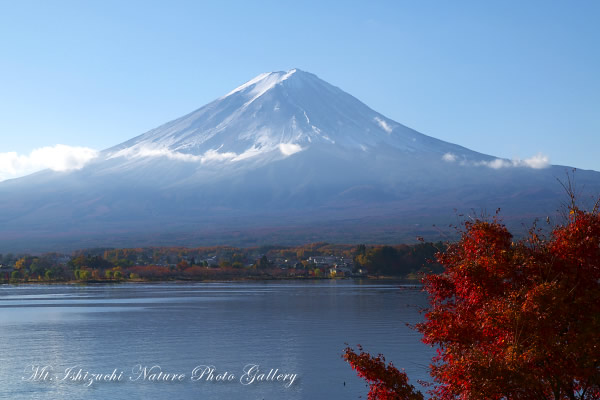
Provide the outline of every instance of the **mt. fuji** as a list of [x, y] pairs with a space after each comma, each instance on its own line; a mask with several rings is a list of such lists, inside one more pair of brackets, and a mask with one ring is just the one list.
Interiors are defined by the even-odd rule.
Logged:
[[[525, 160], [504, 160], [426, 136], [381, 115], [347, 93], [307, 72], [296, 69], [262, 74], [199, 109], [123, 143], [103, 151], [83, 168], [66, 172], [46, 171], [0, 183], [0, 251], [23, 249], [37, 251], [101, 246], [178, 245], [293, 243], [322, 240], [338, 242], [388, 242], [413, 241], [417, 234], [436, 240], [438, 233], [431, 225], [456, 222], [455, 209], [462, 211], [502, 208], [505, 219], [517, 221], [553, 215], [565, 196], [556, 178], [564, 178], [567, 167], [551, 166], [543, 156]], [[600, 172], [578, 170], [575, 180], [591, 194], [600, 193]]]

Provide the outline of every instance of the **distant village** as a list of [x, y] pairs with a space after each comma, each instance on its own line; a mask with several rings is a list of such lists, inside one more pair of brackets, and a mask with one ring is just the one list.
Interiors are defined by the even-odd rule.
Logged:
[[78, 250], [69, 255], [57, 253], [38, 255], [18, 254], [0, 254], [0, 283], [81, 281], [86, 282], [179, 280], [264, 279], [326, 278], [349, 278], [389, 276], [404, 277], [435, 266], [429, 262], [442, 245], [430, 243], [391, 246], [379, 245], [348, 245], [315, 243], [309, 245], [293, 247], [268, 246], [249, 248], [238, 248], [223, 246], [191, 248], [173, 247], [128, 248], [124, 249], [101, 248]]

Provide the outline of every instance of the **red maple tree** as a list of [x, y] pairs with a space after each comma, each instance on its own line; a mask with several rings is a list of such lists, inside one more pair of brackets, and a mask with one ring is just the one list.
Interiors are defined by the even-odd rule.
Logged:
[[[423, 335], [423, 341], [437, 349], [437, 355], [432, 361], [430, 373], [435, 382], [429, 393], [433, 399], [462, 399], [585, 400], [600, 399], [600, 217], [597, 207], [588, 213], [572, 206], [566, 222], [554, 228], [546, 239], [535, 227], [524, 240], [515, 241], [506, 227], [495, 218], [489, 221], [479, 219], [465, 224], [460, 240], [435, 257], [446, 268], [442, 274], [425, 276], [423, 282], [431, 304], [425, 314], [425, 321], [415, 326]], [[383, 356], [374, 357], [359, 348], [360, 354], [347, 347], [344, 357], [357, 372], [370, 383], [369, 400], [382, 399], [411, 400], [424, 397], [409, 384], [405, 373], [386, 366]]]

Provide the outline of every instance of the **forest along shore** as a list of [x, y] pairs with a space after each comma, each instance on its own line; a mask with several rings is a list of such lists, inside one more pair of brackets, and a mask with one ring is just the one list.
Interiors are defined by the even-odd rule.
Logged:
[[436, 253], [445, 249], [445, 245], [441, 243], [428, 243], [391, 245], [354, 245], [319, 243], [314, 243], [296, 247], [270, 246], [239, 248], [224, 246], [190, 248], [176, 247], [162, 247], [111, 249], [102, 248], [84, 249], [76, 251], [71, 254], [49, 253], [40, 255], [20, 254], [0, 254], [0, 283], [105, 283], [161, 281], [217, 281], [242, 280], [366, 278], [375, 279], [418, 279], [421, 273], [439, 272], [440, 266], [432, 261]]

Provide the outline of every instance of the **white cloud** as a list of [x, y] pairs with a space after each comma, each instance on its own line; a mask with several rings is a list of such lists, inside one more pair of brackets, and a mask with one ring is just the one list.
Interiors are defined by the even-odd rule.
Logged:
[[301, 146], [297, 144], [291, 143], [283, 143], [279, 144], [279, 149], [283, 155], [288, 156], [289, 156], [303, 150]]
[[386, 121], [378, 117], [375, 117], [374, 119], [381, 128], [388, 133], [388, 134], [392, 132], [393, 128], [388, 125]]
[[489, 167], [493, 169], [498, 169], [505, 168], [513, 166], [518, 166], [514, 162], [507, 160], [498, 158], [491, 161], [485, 162], [487, 161], [481, 161], [481, 164]]
[[172, 151], [166, 148], [155, 148], [144, 146], [137, 147], [132, 147], [121, 150], [109, 156], [109, 158], [124, 157], [129, 158], [156, 157], [166, 157], [170, 159], [185, 161], [200, 161], [200, 156], [196, 156]]
[[505, 168], [512, 167], [524, 167], [536, 169], [541, 169], [546, 168], [550, 166], [550, 161], [548, 156], [538, 153], [538, 154], [529, 158], [522, 160], [518, 158], [515, 158], [511, 160], [503, 159], [498, 158], [491, 161], [481, 161], [474, 164], [476, 165], [483, 165], [495, 169]]
[[236, 157], [231, 160], [234, 161], [239, 161], [256, 156], [265, 152], [264, 148], [253, 145], [253, 146], [246, 150], [242, 153], [238, 155], [234, 156]]
[[231, 152], [220, 153], [217, 148], [206, 151], [203, 155], [196, 155], [178, 152], [162, 147], [138, 146], [137, 148], [136, 146], [124, 149], [110, 155], [108, 158], [124, 157], [130, 159], [148, 157], [165, 157], [174, 160], [190, 162], [199, 162], [204, 163], [214, 161], [224, 161], [231, 160], [237, 157], [238, 154]]
[[[206, 151], [200, 158], [200, 161], [203, 163], [213, 161], [225, 161], [235, 159], [239, 154], [232, 152], [227, 152], [221, 153], [216, 150], [211, 150]], [[180, 152], [175, 154], [181, 154]], [[193, 157], [198, 157], [196, 156], [190, 156]]]
[[81, 169], [90, 161], [99, 155], [97, 151], [90, 148], [82, 147], [76, 147], [59, 144], [54, 146], [49, 146], [35, 149], [28, 155], [20, 155], [15, 152], [10, 152], [0, 153], [0, 181], [27, 175], [31, 173], [45, 169], [50, 169], [56, 171], [65, 171]]
[[549, 157], [540, 153], [538, 153], [538, 154], [532, 157], [526, 159], [522, 161], [524, 164], [531, 168], [538, 169], [546, 168], [546, 167], [550, 166], [550, 161]]
[[[511, 160], [498, 158], [488, 161], [469, 161], [464, 159], [460, 161], [459, 165], [466, 166], [470, 165], [479, 166], [485, 166], [493, 169], [497, 169], [515, 167], [523, 167], [535, 169], [542, 169], [550, 166], [550, 161], [548, 156], [539, 153], [536, 155], [522, 160], [518, 158], [515, 158]], [[454, 162], [458, 160], [458, 155], [448, 152], [442, 155], [442, 160], [448, 162]]]
[[457, 157], [455, 154], [448, 152], [449, 153], [445, 153], [442, 157], [443, 160], [448, 162], [452, 162], [456, 161]]
[[170, 159], [189, 162], [211, 163], [212, 162], [236, 162], [251, 158], [270, 151], [279, 150], [284, 156], [288, 156], [303, 150], [301, 146], [293, 143], [282, 143], [273, 148], [273, 145], [261, 147], [253, 146], [239, 154], [234, 152], [219, 152], [219, 149], [212, 149], [207, 151], [201, 155], [194, 155], [180, 152], [161, 147], [140, 146], [127, 148], [116, 152], [110, 155], [109, 158], [125, 157], [129, 159], [147, 157], [166, 157]]

